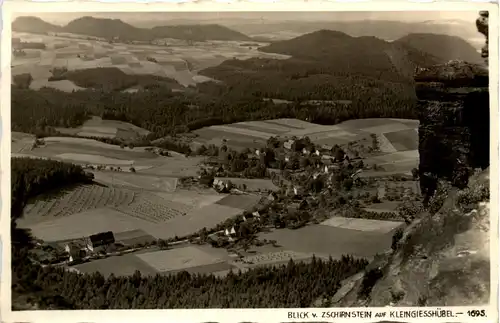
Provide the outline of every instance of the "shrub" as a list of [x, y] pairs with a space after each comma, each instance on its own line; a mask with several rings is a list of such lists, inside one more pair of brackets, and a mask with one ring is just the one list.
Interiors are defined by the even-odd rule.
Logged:
[[365, 274], [362, 281], [360, 290], [358, 292], [358, 296], [363, 299], [364, 299], [368, 298], [373, 288], [373, 287], [379, 279], [383, 276], [383, 271], [378, 268], [374, 268], [365, 273]]
[[403, 232], [404, 232], [402, 228], [398, 228], [395, 232], [392, 237], [391, 249], [395, 251], [398, 249], [398, 244], [401, 239], [403, 236]]

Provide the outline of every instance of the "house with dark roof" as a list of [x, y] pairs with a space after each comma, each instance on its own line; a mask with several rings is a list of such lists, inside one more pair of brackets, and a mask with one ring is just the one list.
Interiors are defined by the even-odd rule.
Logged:
[[114, 234], [110, 231], [106, 231], [108, 232], [103, 232], [89, 236], [89, 237], [86, 241], [86, 245], [88, 250], [94, 252], [106, 247], [114, 243], [115, 241]]

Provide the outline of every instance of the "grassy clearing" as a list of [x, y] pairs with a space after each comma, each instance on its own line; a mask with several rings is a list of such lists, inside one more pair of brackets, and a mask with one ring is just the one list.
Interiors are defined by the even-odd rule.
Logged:
[[217, 204], [245, 210], [250, 210], [259, 202], [260, 198], [259, 196], [255, 195], [230, 195], [226, 197], [225, 197], [217, 202]]
[[144, 275], [153, 275], [158, 274], [156, 270], [138, 257], [132, 254], [125, 255], [96, 260], [86, 263], [74, 266], [78, 270], [84, 273], [88, 273], [99, 272], [106, 277], [112, 274], [116, 276], [124, 276], [133, 275], [136, 270], [138, 270]]
[[384, 133], [385, 137], [390, 141], [395, 148], [399, 151], [418, 150], [418, 133], [413, 129], [407, 129], [409, 130], [404, 130], [392, 132]]
[[368, 127], [361, 129], [369, 133], [382, 134], [390, 132], [400, 131], [404, 130], [408, 130], [407, 126], [401, 123], [397, 122], [393, 122], [382, 125], [369, 127]]
[[[145, 165], [153, 165], [153, 167], [143, 170], [138, 173], [142, 174], [152, 174], [160, 176], [170, 176], [175, 177], [192, 176], [196, 176], [199, 169], [199, 165], [204, 159], [204, 157], [191, 157], [187, 158], [183, 156], [177, 157], [171, 157], [159, 159], [163, 162], [153, 163], [150, 161], [152, 160], [144, 161]], [[136, 165], [143, 165], [139, 161]]]
[[392, 240], [391, 234], [386, 234], [370, 232], [366, 232], [323, 225], [309, 225], [296, 230], [282, 229], [273, 231], [269, 233], [264, 233], [259, 236], [263, 239], [276, 240], [284, 249], [305, 253], [313, 253], [317, 255], [322, 255], [331, 256], [335, 259], [347, 254], [357, 257], [361, 257], [372, 258], [376, 253], [381, 253], [390, 248]]
[[246, 122], [242, 122], [233, 125], [240, 127], [246, 127], [249, 129], [265, 132], [265, 133], [282, 134], [286, 133], [293, 129], [289, 128], [291, 127], [281, 125], [274, 123], [270, 123], [263, 121], [250, 121]]
[[[103, 120], [99, 117], [93, 117], [81, 126], [76, 128], [59, 128], [56, 130], [67, 133], [69, 132], [77, 134], [81, 136], [104, 137], [108, 138], [131, 139], [136, 139], [140, 137], [148, 135], [149, 131], [126, 122], [111, 120]], [[70, 82], [70, 81], [65, 80], [57, 82], [61, 82], [65, 81]]]
[[297, 119], [283, 118], [281, 119], [269, 120], [265, 122], [268, 122], [275, 123], [288, 127], [292, 129], [304, 129], [309, 128], [312, 124], [308, 122]]
[[[189, 247], [177, 248], [167, 250], [138, 254], [137, 257], [159, 272], [165, 272], [182, 270], [188, 268], [214, 264], [223, 262], [223, 259], [216, 258], [209, 254], [193, 246], [187, 246]], [[219, 271], [214, 268], [214, 271]], [[225, 268], [219, 270], [225, 270]]]
[[353, 230], [367, 232], [373, 232], [380, 233], [384, 234], [389, 233], [398, 228], [402, 226], [402, 222], [390, 221], [373, 220], [365, 219], [349, 218], [337, 217], [333, 217], [321, 223], [321, 225], [331, 226], [332, 227]]
[[382, 127], [391, 124], [401, 124], [398, 126], [405, 125], [408, 129], [408, 127], [413, 128], [418, 127], [418, 120], [403, 119], [385, 118], [368, 118], [364, 119], [359, 119], [346, 121], [340, 124], [343, 126], [355, 129], [361, 129], [367, 131], [368, 128], [378, 127]]
[[179, 190], [175, 192], [151, 192], [160, 197], [173, 202], [180, 203], [184, 204], [190, 207], [191, 210], [198, 209], [218, 202], [227, 196], [223, 194], [218, 194], [214, 195], [212, 190], [208, 190], [205, 192], [199, 192], [193, 191]]
[[139, 229], [137, 230], [133, 230], [125, 232], [121, 232], [114, 234], [115, 238], [116, 241], [122, 243], [122, 244], [131, 246], [142, 243], [148, 243], [156, 240], [154, 237], [146, 233], [145, 231]]
[[[132, 149], [128, 148], [121, 148], [118, 146], [105, 144], [101, 145], [96, 142], [97, 141], [80, 138], [66, 138], [69, 139], [77, 139], [75, 140], [53, 140], [54, 137], [44, 138], [45, 144], [29, 152], [35, 156], [50, 157], [56, 157], [62, 154], [70, 154], [82, 155], [84, 156], [79, 156], [85, 164], [89, 158], [93, 159], [97, 157], [86, 157], [86, 155], [129, 161], [133, 161], [134, 164], [141, 161], [147, 161], [147, 165], [151, 165], [156, 161], [162, 160], [159, 156], [151, 152], [146, 151], [142, 148], [136, 148]], [[62, 155], [67, 156], [71, 157], [71, 155]]]
[[74, 161], [82, 163], [98, 164], [103, 165], [111, 165], [128, 166], [132, 166], [135, 162], [132, 160], [123, 160], [119, 159], [100, 156], [87, 154], [65, 153], [54, 156], [54, 157], [65, 160]]

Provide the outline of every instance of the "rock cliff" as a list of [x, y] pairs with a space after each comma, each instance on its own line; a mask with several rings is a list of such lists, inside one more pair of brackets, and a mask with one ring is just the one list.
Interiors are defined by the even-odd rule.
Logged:
[[[318, 305], [337, 307], [368, 306], [444, 306], [483, 305], [489, 302], [490, 292], [489, 203], [490, 195], [489, 164], [489, 109], [488, 72], [487, 67], [458, 61], [453, 61], [446, 64], [417, 70], [415, 78], [420, 118], [419, 141], [421, 189], [426, 201], [425, 211], [417, 215], [394, 241], [392, 250], [376, 258], [364, 271], [344, 281], [341, 288], [332, 299], [320, 300]], [[478, 30], [488, 37], [487, 12], [481, 12], [477, 22]], [[482, 57], [488, 58], [487, 44]]]

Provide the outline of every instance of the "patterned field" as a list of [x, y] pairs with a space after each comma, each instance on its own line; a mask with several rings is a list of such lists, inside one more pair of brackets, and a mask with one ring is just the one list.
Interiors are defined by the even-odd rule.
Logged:
[[[25, 41], [38, 41], [46, 44], [47, 50], [32, 50], [24, 57], [13, 57], [12, 64], [12, 76], [36, 70], [31, 88], [37, 89], [43, 86], [61, 86], [48, 81], [51, 67], [66, 67], [71, 70], [101, 67], [116, 67], [128, 74], [149, 74], [173, 78], [182, 85], [187, 86], [211, 80], [198, 74], [199, 70], [218, 65], [224, 61], [231, 58], [244, 59], [255, 57], [285, 59], [289, 56], [259, 52], [257, 46], [250, 48], [246, 46], [240, 46], [240, 42], [231, 42], [211, 41], [196, 43], [196, 46], [187, 46], [186, 42], [174, 40], [158, 40], [156, 44], [111, 44], [103, 40], [97, 40], [78, 39], [76, 35], [67, 34], [55, 36], [43, 35], [34, 35], [14, 32], [12, 37], [18, 37]], [[66, 84], [63, 89], [70, 90], [79, 88]], [[168, 47], [163, 46], [168, 42]]]
[[332, 146], [336, 144], [342, 145], [354, 141], [370, 138], [370, 134], [375, 134], [379, 142], [380, 150], [384, 153], [390, 153], [416, 150], [418, 146], [418, 121], [402, 119], [384, 119], [363, 119], [347, 121], [334, 126], [319, 125], [296, 119], [281, 119], [243, 122], [226, 125], [206, 127], [195, 131], [198, 136], [195, 141], [199, 144], [213, 144], [220, 145], [223, 139], [227, 140], [227, 145], [233, 148], [256, 148], [262, 146], [270, 136], [291, 137], [297, 137], [308, 136], [315, 144]]
[[129, 206], [133, 203], [137, 196], [136, 192], [126, 189], [101, 186], [102, 185], [83, 185], [62, 193], [57, 197], [53, 197], [49, 199], [38, 199], [34, 202], [29, 204], [25, 207], [23, 217], [20, 223], [29, 223], [41, 221], [53, 218], [63, 217], [89, 210], [105, 207]]
[[146, 175], [137, 173], [125, 172], [101, 171], [94, 171], [94, 180], [100, 183], [107, 185], [121, 186], [151, 190], [167, 192], [172, 192], [176, 190], [178, 178], [173, 177]]

